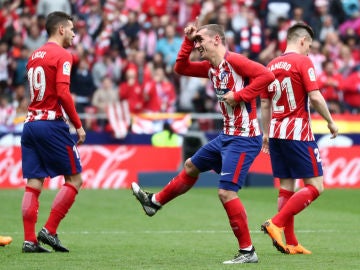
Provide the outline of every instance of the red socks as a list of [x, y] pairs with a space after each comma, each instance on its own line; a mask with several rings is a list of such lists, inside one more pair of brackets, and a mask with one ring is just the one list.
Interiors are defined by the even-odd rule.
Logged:
[[38, 215], [39, 203], [38, 199], [41, 192], [40, 190], [27, 186], [26, 185], [25, 190], [22, 202], [22, 216], [23, 220], [24, 238], [25, 241], [30, 241], [36, 243], [38, 242], [37, 239], [35, 231], [35, 226], [37, 221]]
[[[294, 226], [294, 216], [291, 216], [285, 224], [284, 233], [286, 241], [286, 244], [295, 246], [299, 244], [295, 235]], [[296, 192], [286, 190], [281, 188], [280, 187], [278, 198], [278, 211], [280, 211], [290, 198]]]
[[185, 170], [184, 168], [179, 174], [175, 177], [159, 192], [155, 194], [155, 200], [161, 204], [162, 206], [176, 197], [183, 194], [191, 188], [196, 182], [198, 178], [199, 177], [192, 177], [188, 175], [187, 174]]
[[65, 183], [59, 191], [56, 196], [53, 202], [50, 214], [48, 219], [44, 227], [48, 230], [50, 234], [56, 234], [57, 228], [60, 222], [65, 216], [71, 207], [75, 200], [75, 198], [78, 192], [76, 188], [72, 184], [66, 183]]
[[229, 201], [224, 204], [223, 205], [227, 213], [231, 227], [235, 236], [238, 240], [239, 245], [240, 249], [243, 249], [248, 247], [252, 245], [251, 239], [248, 227], [248, 224], [246, 211], [240, 199], [236, 198]]
[[294, 194], [289, 198], [287, 202], [277, 214], [272, 218], [272, 222], [276, 225], [280, 227], [284, 227], [287, 222], [291, 222], [290, 218], [294, 216], [307, 207], [313, 201], [319, 196], [319, 192], [314, 186], [310, 185], [304, 185], [306, 186]]

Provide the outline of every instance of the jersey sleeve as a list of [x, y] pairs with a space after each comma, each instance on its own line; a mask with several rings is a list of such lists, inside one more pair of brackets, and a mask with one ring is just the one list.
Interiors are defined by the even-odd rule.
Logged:
[[58, 61], [57, 64], [56, 83], [62, 83], [62, 82], [71, 84], [70, 83], [70, 77], [72, 65], [73, 58], [71, 54], [65, 50], [62, 53], [61, 51], [61, 56]]
[[245, 78], [249, 78], [249, 84], [240, 91], [235, 92], [234, 96], [236, 101], [242, 101], [249, 102], [257, 96], [266, 90], [269, 84], [275, 79], [274, 74], [261, 64], [251, 60], [244, 56], [239, 54], [233, 53], [228, 53], [226, 59], [230, 64], [233, 68], [236, 73]]
[[301, 72], [302, 77], [306, 92], [310, 92], [315, 90], [319, 90], [319, 89], [316, 77], [314, 65], [313, 64], [309, 57], [303, 57], [300, 62], [298, 60], [299, 69]]
[[185, 38], [182, 44], [179, 52], [177, 56], [176, 62], [174, 68], [175, 72], [181, 75], [196, 77], [200, 77], [207, 78], [210, 65], [208, 61], [190, 61], [190, 55], [194, 47], [193, 42], [187, 38], [185, 36]]

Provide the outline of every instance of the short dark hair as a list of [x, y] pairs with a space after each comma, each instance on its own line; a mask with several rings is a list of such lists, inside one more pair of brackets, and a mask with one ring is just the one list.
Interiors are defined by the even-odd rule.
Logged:
[[45, 26], [48, 36], [50, 36], [56, 32], [56, 29], [59, 23], [67, 24], [69, 20], [72, 21], [73, 21], [73, 17], [64, 12], [58, 11], [56, 11], [51, 13], [47, 16]]
[[287, 40], [293, 40], [299, 37], [303, 36], [307, 36], [312, 39], [314, 39], [314, 33], [311, 27], [308, 25], [302, 22], [299, 22], [290, 27], [287, 32]]

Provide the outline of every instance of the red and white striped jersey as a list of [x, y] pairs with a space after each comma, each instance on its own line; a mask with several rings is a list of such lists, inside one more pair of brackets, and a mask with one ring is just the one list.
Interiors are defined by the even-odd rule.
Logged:
[[[174, 69], [177, 73], [187, 76], [209, 78], [213, 84], [215, 92], [217, 96], [224, 122], [224, 126], [223, 130], [224, 134], [249, 137], [257, 136], [261, 134], [260, 127], [257, 119], [256, 102], [256, 98], [274, 78], [273, 74], [262, 65], [256, 62], [250, 60], [244, 56], [233, 52], [228, 51], [225, 55], [223, 60], [218, 67], [213, 67], [209, 61], [190, 61], [189, 57], [194, 45], [189, 39], [185, 38], [180, 51], [178, 55]], [[228, 91], [238, 92], [242, 91], [241, 99], [243, 100], [237, 106], [233, 107], [224, 102], [222, 98]]]
[[314, 141], [314, 136], [311, 127], [311, 123], [309, 105], [308, 92], [319, 89], [313, 64], [309, 57], [292, 52], [281, 55], [270, 62], [267, 67], [275, 74], [275, 80], [269, 85], [268, 90], [261, 95], [262, 98], [267, 98], [272, 100], [272, 115], [270, 124], [269, 135], [270, 138], [285, 139], [303, 141]]
[[[71, 53], [55, 43], [49, 42], [33, 52], [29, 58], [27, 66], [27, 73], [30, 91], [30, 103], [28, 109], [28, 114], [25, 122], [40, 120], [52, 120], [64, 118], [63, 112], [63, 108], [76, 128], [80, 128], [81, 124], [80, 120], [75, 110], [75, 108], [69, 89], [71, 68], [73, 59]], [[65, 88], [59, 88], [58, 83], [64, 83]]]

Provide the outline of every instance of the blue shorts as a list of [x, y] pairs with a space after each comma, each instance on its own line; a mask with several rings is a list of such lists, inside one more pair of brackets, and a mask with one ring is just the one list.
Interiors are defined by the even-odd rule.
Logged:
[[272, 168], [274, 177], [283, 178], [290, 178], [295, 179], [316, 177], [323, 175], [322, 165], [319, 150], [316, 141], [300, 141], [269, 138], [269, 145]]
[[28, 179], [31, 178], [43, 178], [48, 176], [53, 177], [60, 175], [73, 175], [81, 172], [82, 170], [80, 159], [76, 144], [69, 131], [69, 126], [62, 120], [53, 120], [49, 121], [37, 121], [25, 123], [21, 139], [22, 165], [23, 177]]
[[220, 175], [219, 189], [231, 190], [237, 192], [244, 184], [249, 169], [254, 160], [261, 150], [262, 140], [262, 136], [251, 137], [233, 136], [221, 134], [199, 149], [191, 158], [192, 163], [202, 172], [213, 170]]

